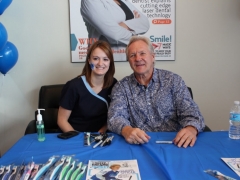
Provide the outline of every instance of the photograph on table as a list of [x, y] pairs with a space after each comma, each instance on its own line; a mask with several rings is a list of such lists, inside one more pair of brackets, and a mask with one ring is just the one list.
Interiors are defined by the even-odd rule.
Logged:
[[107, 161], [101, 160], [89, 160], [87, 173], [86, 178], [86, 180], [102, 180], [113, 179], [130, 180], [128, 179], [135, 180], [141, 180], [137, 160], [105, 160]]

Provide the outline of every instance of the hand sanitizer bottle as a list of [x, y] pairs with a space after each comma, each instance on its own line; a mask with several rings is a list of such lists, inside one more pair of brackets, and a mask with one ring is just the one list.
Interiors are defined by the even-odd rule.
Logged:
[[45, 140], [45, 136], [44, 123], [42, 119], [42, 115], [40, 114], [40, 110], [46, 110], [44, 109], [36, 109], [38, 110], [37, 119], [36, 125], [38, 137], [38, 141], [42, 141], [41, 142]]

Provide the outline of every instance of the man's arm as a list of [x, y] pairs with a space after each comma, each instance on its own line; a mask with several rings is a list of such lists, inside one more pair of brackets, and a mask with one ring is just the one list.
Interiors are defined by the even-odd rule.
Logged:
[[129, 113], [127, 97], [125, 96], [125, 92], [124, 88], [121, 84], [121, 82], [117, 82], [119, 83], [116, 83], [112, 90], [111, 97], [111, 101], [110, 106], [108, 110], [108, 129], [113, 132], [123, 135], [125, 139], [128, 143], [147, 143], [150, 138], [145, 132], [138, 128], [132, 128], [130, 121], [129, 122], [130, 117]]
[[178, 133], [173, 141], [178, 147], [184, 147], [191, 146], [191, 147], [195, 144], [197, 137], [198, 132], [201, 132], [205, 126], [204, 121], [204, 119], [200, 112], [200, 111], [197, 105], [193, 100], [186, 85], [180, 76], [179, 76], [175, 79], [174, 86], [174, 97], [175, 97], [174, 101], [177, 109], [177, 113], [178, 121], [181, 125], [183, 128]]
[[177, 134], [173, 141], [173, 143], [179, 147], [183, 147], [186, 148], [188, 146], [192, 147], [195, 143], [197, 139], [197, 133], [198, 133], [196, 128], [192, 126], [186, 126], [186, 127], [180, 130]]
[[148, 142], [150, 138], [150, 136], [149, 136], [142, 130], [138, 128], [133, 128], [130, 126], [126, 126], [122, 128], [122, 134], [127, 142], [131, 144], [143, 144]]

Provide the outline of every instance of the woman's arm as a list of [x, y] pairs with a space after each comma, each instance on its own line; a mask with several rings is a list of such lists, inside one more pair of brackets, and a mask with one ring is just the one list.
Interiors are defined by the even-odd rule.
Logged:
[[69, 124], [68, 120], [70, 116], [71, 112], [71, 110], [68, 110], [60, 106], [58, 112], [58, 118], [57, 122], [59, 127], [63, 132], [74, 131], [73, 127]]

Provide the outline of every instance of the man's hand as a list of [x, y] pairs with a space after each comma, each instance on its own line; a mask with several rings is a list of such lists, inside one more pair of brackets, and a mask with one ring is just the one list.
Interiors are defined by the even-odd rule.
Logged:
[[122, 128], [122, 132], [121, 133], [124, 137], [127, 142], [131, 144], [143, 144], [148, 142], [150, 138], [150, 136], [149, 136], [142, 130], [138, 128], [133, 128], [130, 126], [126, 126]]
[[183, 147], [186, 148], [188, 146], [192, 147], [195, 144], [197, 137], [196, 137], [198, 132], [196, 128], [192, 126], [186, 126], [186, 127], [179, 131], [173, 141], [173, 143], [179, 147]]

